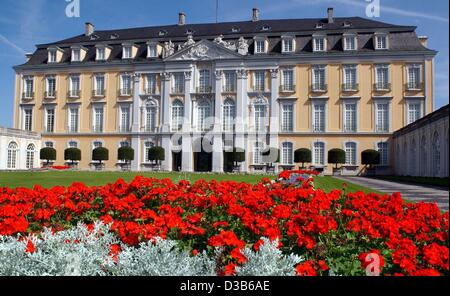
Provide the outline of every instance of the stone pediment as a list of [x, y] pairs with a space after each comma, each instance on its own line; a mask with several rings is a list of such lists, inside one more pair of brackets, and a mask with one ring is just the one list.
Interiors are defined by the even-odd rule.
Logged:
[[208, 60], [225, 59], [242, 58], [243, 56], [227, 48], [222, 45], [206, 40], [201, 40], [201, 41], [183, 49], [170, 56], [165, 59], [167, 61], [194, 60]]

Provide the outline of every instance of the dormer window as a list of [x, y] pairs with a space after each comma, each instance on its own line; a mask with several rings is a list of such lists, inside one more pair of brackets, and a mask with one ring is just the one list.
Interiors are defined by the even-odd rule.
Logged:
[[322, 24], [324, 23], [317, 23], [315, 27], [317, 29], [322, 29], [324, 25]]
[[293, 53], [295, 50], [295, 41], [293, 37], [282, 37], [282, 53]]
[[268, 31], [272, 28], [270, 26], [266, 25], [264, 25], [261, 29], [261, 31]]
[[98, 61], [102, 61], [106, 60], [106, 58], [105, 47], [98, 47], [96, 50], [96, 60]]
[[375, 34], [374, 43], [375, 41], [375, 49], [378, 50], [384, 50], [388, 49], [388, 35], [384, 33], [377, 33], [379, 34]]
[[167, 31], [162, 30], [160, 31], [159, 31], [158, 35], [161, 36], [165, 36], [167, 33]]
[[57, 53], [56, 49], [51, 49], [53, 50], [49, 50], [48, 55], [48, 63], [56, 63], [57, 61]]
[[234, 27], [231, 29], [232, 33], [236, 33], [240, 32], [240, 28], [236, 27]]
[[316, 52], [322, 52], [326, 51], [326, 37], [324, 36], [314, 36], [313, 39], [313, 51]]
[[111, 34], [110, 36], [111, 37], [109, 38], [113, 40], [119, 38], [119, 35], [117, 34]]
[[132, 46], [130, 45], [124, 45], [123, 47], [123, 51], [122, 58], [125, 59], [131, 59], [132, 57]]
[[255, 39], [254, 49], [254, 53], [257, 54], [261, 54], [266, 53], [266, 40], [262, 38], [258, 39]]
[[353, 51], [357, 49], [357, 40], [356, 35], [351, 34], [345, 35], [344, 33], [343, 40], [343, 47], [344, 51]]
[[147, 57], [150, 58], [154, 58], [158, 57], [157, 46], [157, 44], [155, 43], [148, 43], [147, 46]]
[[72, 51], [71, 61], [74, 62], [80, 62], [81, 60], [81, 49], [79, 48], [73, 48]]
[[349, 21], [344, 21], [343, 26], [345, 28], [351, 27], [352, 25], [353, 24]]

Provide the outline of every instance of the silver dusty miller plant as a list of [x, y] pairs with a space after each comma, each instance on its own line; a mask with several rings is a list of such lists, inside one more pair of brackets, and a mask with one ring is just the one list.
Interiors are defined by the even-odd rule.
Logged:
[[298, 263], [302, 262], [303, 258], [295, 254], [283, 255], [281, 251], [277, 248], [278, 244], [278, 240], [271, 241], [267, 238], [262, 238], [263, 242], [258, 251], [254, 252], [252, 249], [246, 248], [240, 252], [247, 257], [248, 261], [245, 265], [236, 267], [236, 275], [241, 276], [293, 276], [296, 274], [295, 267]]

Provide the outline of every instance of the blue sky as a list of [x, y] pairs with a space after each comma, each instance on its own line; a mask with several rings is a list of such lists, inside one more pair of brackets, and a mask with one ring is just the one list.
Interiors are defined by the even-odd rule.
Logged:
[[[67, 0], [0, 0], [0, 126], [12, 126], [12, 120], [14, 89], [14, 76], [13, 65], [25, 63], [25, 52], [33, 52], [36, 44], [51, 42], [83, 33], [85, 21], [93, 22], [98, 29], [108, 29], [147, 26], [176, 23], [179, 11], [186, 11], [188, 23], [215, 22], [215, 0], [129, 0], [125, 1], [113, 0], [81, 0], [80, 18], [68, 18], [65, 13]], [[418, 27], [417, 34], [430, 36], [429, 47], [439, 51], [435, 64], [435, 108], [448, 104], [449, 82], [449, 0], [381, 0], [381, 16], [378, 20], [403, 25], [413, 25]], [[336, 16], [365, 16], [366, 0], [219, 0], [219, 21], [250, 20], [252, 7], [258, 7], [261, 11], [261, 19], [283, 18], [304, 18], [325, 17], [327, 7], [334, 7]]]

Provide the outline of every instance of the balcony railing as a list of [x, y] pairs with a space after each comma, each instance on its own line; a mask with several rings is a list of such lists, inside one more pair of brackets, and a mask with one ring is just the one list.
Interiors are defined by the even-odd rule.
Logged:
[[375, 128], [375, 131], [378, 132], [389, 132], [389, 126], [387, 125], [381, 125], [377, 124]]
[[296, 86], [291, 84], [292, 85], [281, 85], [280, 88], [280, 92], [295, 92]]
[[105, 97], [105, 89], [96, 89], [92, 91], [92, 96], [95, 97]]
[[23, 92], [21, 98], [24, 99], [34, 99], [34, 92]]
[[265, 90], [265, 86], [254, 85], [252, 89], [253, 92], [264, 92]]
[[357, 91], [359, 90], [359, 84], [355, 83], [343, 83], [342, 86], [342, 91], [348, 92]]
[[313, 125], [312, 130], [314, 132], [325, 132], [325, 127], [322, 125]]
[[232, 85], [230, 87], [230, 85], [228, 86], [224, 86], [222, 92], [225, 93], [235, 93], [236, 91], [236, 86]]
[[124, 133], [130, 132], [131, 130], [132, 129], [128, 126], [120, 126], [119, 128], [119, 132]]
[[119, 96], [124, 96], [122, 97], [131, 96], [133, 91], [132, 88], [121, 88], [119, 91]]
[[184, 92], [184, 88], [180, 87], [173, 87], [171, 90], [171, 94], [184, 94], [185, 90]]
[[144, 90], [144, 94], [147, 95], [153, 95], [157, 94], [157, 89], [155, 88], [145, 88]]
[[177, 132], [182, 130], [183, 126], [184, 125], [180, 124], [178, 125], [172, 125], [171, 127], [171, 131], [173, 132]]
[[379, 91], [390, 91], [391, 89], [391, 84], [386, 82], [378, 82], [374, 84], [374, 90]]
[[311, 87], [311, 91], [314, 92], [326, 92], [328, 88], [327, 84], [319, 83], [315, 83], [317, 84], [312, 84]]
[[422, 90], [424, 85], [423, 84], [422, 82], [407, 82], [405, 85], [405, 89], [408, 90]]
[[96, 133], [102, 133], [103, 131], [103, 127], [101, 126], [94, 126], [92, 129], [93, 132]]
[[53, 90], [54, 91], [48, 91], [44, 92], [44, 98], [47, 99], [52, 99], [56, 98], [57, 92]]
[[79, 98], [80, 96], [80, 90], [69, 90], [68, 93], [68, 97], [71, 98]]
[[202, 87], [198, 86], [200, 87], [196, 87], [196, 93], [211, 93], [212, 91], [212, 87], [210, 86], [200, 86]]
[[357, 131], [356, 126], [352, 125], [346, 126], [348, 125], [344, 125], [344, 132], [352, 133]]
[[143, 130], [146, 132], [151, 133], [156, 133], [158, 130], [158, 128], [154, 126], [145, 126]]

